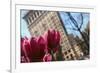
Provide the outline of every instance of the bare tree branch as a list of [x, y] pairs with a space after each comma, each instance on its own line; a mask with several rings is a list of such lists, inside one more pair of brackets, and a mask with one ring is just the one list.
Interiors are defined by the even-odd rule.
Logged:
[[79, 28], [78, 25], [77, 21], [76, 21], [70, 13], [71, 12], [66, 12], [73, 23], [74, 23], [75, 27]]
[[[89, 49], [89, 45], [88, 41], [84, 35], [81, 30], [82, 29], [78, 27], [78, 23], [77, 22], [74, 18], [70, 13], [71, 12], [66, 12], [68, 15], [70, 19], [73, 23], [75, 27], [76, 27], [78, 31], [81, 35], [84, 40], [85, 44], [87, 45], [87, 49]], [[81, 26], [82, 28], [83, 20], [83, 16], [81, 14], [82, 18]]]
[[81, 12], [80, 16], [81, 14], [81, 24], [79, 28], [80, 30], [82, 28], [83, 22], [83, 16]]
[[68, 29], [78, 31], [77, 29], [73, 28], [66, 28]]

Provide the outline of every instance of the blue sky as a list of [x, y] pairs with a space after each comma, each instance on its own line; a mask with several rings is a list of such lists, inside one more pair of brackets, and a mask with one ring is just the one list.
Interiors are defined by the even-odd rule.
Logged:
[[[69, 28], [73, 28], [71, 27], [75, 28], [74, 24], [73, 24], [69, 18], [69, 16], [64, 12], [59, 12], [60, 14], [60, 16], [65, 26], [68, 33], [71, 34], [71, 33], [75, 35], [76, 36], [77, 35], [81, 37], [79, 32], [78, 32], [74, 30], [68, 29]], [[86, 24], [87, 25], [90, 18], [90, 17], [89, 13], [82, 13], [83, 17], [83, 24], [81, 30], [81, 31], [85, 30], [83, 29], [86, 28]], [[80, 13], [76, 12], [71, 12], [71, 15], [74, 17], [78, 24], [78, 26], [80, 26], [81, 20]]]
[[[71, 34], [72, 32], [72, 34], [80, 36], [79, 32], [68, 29], [66, 28], [70, 28], [74, 27], [75, 29], [75, 27], [71, 21], [70, 20], [68, 16], [65, 12], [59, 12], [60, 14], [60, 16], [65, 26], [68, 33]], [[25, 20], [24, 21], [23, 16], [29, 11], [25, 10], [21, 10], [21, 36], [24, 37], [24, 36], [31, 37], [30, 33], [29, 33], [27, 24]], [[86, 28], [87, 23], [88, 23], [90, 15], [89, 17], [89, 13], [82, 13], [83, 15], [83, 23], [82, 30], [83, 32], [84, 28]], [[74, 12], [73, 13], [71, 12], [72, 15], [76, 20], [79, 24], [80, 27], [80, 21], [81, 23], [80, 18], [80, 13]]]
[[31, 37], [31, 36], [29, 32], [28, 27], [26, 21], [23, 19], [24, 15], [29, 11], [25, 10], [21, 10], [21, 36], [24, 37], [24, 36]]

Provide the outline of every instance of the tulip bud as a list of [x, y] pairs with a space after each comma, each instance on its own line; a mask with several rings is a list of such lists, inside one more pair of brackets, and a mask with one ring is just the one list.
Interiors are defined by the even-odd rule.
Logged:
[[52, 56], [48, 53], [44, 55], [46, 56], [43, 57], [43, 62], [47, 62], [52, 61]]
[[51, 49], [55, 48], [59, 45], [60, 41], [60, 33], [58, 31], [52, 30], [48, 30], [47, 40], [48, 44], [48, 47]]

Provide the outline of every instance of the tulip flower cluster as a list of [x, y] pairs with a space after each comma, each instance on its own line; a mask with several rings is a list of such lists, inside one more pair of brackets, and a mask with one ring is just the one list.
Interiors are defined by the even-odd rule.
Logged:
[[21, 63], [37, 62], [42, 62], [55, 61], [58, 59], [54, 57], [54, 53], [59, 52], [60, 47], [59, 49], [60, 43], [60, 35], [59, 31], [53, 30], [48, 30], [48, 32], [45, 32], [47, 33], [43, 35], [38, 37], [31, 37], [29, 40], [27, 37], [21, 38]]

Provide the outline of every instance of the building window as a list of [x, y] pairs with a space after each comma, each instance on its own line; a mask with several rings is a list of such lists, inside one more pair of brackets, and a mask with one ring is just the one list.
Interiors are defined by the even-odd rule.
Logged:
[[37, 11], [37, 15], [39, 16], [39, 11]]
[[71, 59], [74, 60], [74, 58], [72, 54], [70, 54]]
[[56, 24], [56, 21], [55, 16], [51, 16], [51, 19], [54, 24]]
[[34, 33], [37, 37], [39, 35], [38, 32], [39, 31], [34, 31]]
[[42, 26], [44, 29], [45, 31], [47, 29], [47, 25], [43, 23]]
[[34, 31], [35, 34], [37, 34], [37, 31]]
[[70, 53], [71, 51], [69, 48], [68, 52]]
[[69, 59], [69, 56], [66, 56], [67, 59]]
[[39, 15], [41, 15], [41, 11], [38, 11]]
[[57, 27], [55, 23], [54, 25], [57, 30], [58, 25]]
[[34, 15], [32, 15], [32, 20], [34, 20]]
[[33, 20], [33, 16], [30, 16], [31, 22], [32, 23], [34, 19]]
[[34, 12], [34, 16], [36, 19], [36, 12]]
[[67, 51], [63, 52], [66, 54], [64, 55], [67, 55]]
[[27, 19], [29, 25], [31, 22], [31, 21], [30, 17]]

